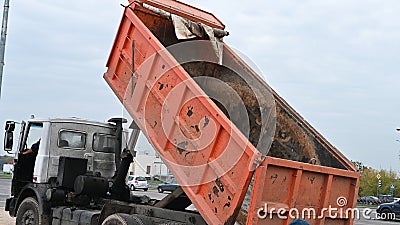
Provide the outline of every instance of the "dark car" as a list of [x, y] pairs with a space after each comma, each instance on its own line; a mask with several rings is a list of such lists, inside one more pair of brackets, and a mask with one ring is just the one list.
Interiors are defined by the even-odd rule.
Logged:
[[364, 204], [365, 199], [365, 195], [364, 197], [358, 197], [357, 202], [357, 203], [362, 204]]
[[361, 197], [357, 199], [357, 202], [361, 204], [372, 205], [378, 205], [382, 202], [376, 197], [374, 196], [363, 196], [365, 197]]
[[400, 217], [400, 201], [396, 201], [391, 203], [386, 203], [379, 205], [377, 209], [376, 208], [377, 213], [377, 217], [378, 219], [393, 220]]
[[394, 199], [392, 195], [379, 195], [378, 197], [382, 204], [383, 203], [390, 203], [394, 201]]
[[164, 193], [162, 192], [167, 191], [171, 192], [178, 188], [179, 186], [180, 188], [180, 186], [175, 179], [173, 179], [169, 182], [167, 182], [163, 184], [158, 185], [158, 187], [157, 188], [159, 193]]

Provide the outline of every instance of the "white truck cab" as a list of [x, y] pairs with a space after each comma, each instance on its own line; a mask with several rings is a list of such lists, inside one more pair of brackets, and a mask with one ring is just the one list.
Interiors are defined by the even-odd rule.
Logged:
[[[6, 210], [12, 216], [16, 216], [18, 222], [34, 220], [39, 224], [50, 224], [52, 219], [57, 222], [60, 218], [51, 214], [54, 207], [74, 204], [78, 205], [89, 206], [91, 201], [101, 201], [99, 199], [129, 199], [129, 190], [125, 183], [126, 174], [133, 157], [127, 144], [128, 131], [124, 131], [122, 124], [128, 122], [124, 119], [120, 118], [109, 119], [108, 123], [98, 122], [74, 118], [64, 119], [32, 119], [19, 123], [12, 121], [7, 121], [5, 126], [4, 149], [7, 153], [13, 152], [15, 124], [20, 124], [19, 136], [14, 159], [14, 170], [11, 189], [11, 197], [6, 202]], [[136, 143], [139, 130], [137, 130], [132, 143]], [[125, 161], [120, 158], [123, 152]], [[92, 213], [95, 218], [97, 213]], [[134, 146], [129, 147], [134, 150]], [[57, 214], [58, 210], [53, 212]]]
[[[66, 119], [32, 119], [21, 123], [21, 128], [18, 148], [15, 159], [22, 156], [19, 153], [29, 148], [40, 139], [40, 143], [34, 165], [32, 181], [36, 183], [47, 183], [51, 177], [57, 177], [59, 158], [62, 156], [76, 158], [84, 158], [88, 160], [87, 166], [87, 170], [94, 173], [98, 173], [103, 177], [110, 178], [114, 175], [115, 169], [115, 164], [114, 155], [116, 147], [115, 125], [73, 118]], [[124, 141], [126, 140], [126, 135], [122, 135], [125, 136]]]
[[[58, 164], [60, 156], [79, 158], [84, 158], [88, 159], [87, 170], [94, 173], [98, 173], [103, 177], [110, 179], [116, 170], [114, 156], [117, 147], [116, 126], [108, 123], [103, 123], [84, 120], [72, 119], [54, 119], [42, 123], [47, 130], [44, 130], [46, 140], [43, 149], [39, 148], [38, 156], [41, 162], [48, 162], [41, 165], [39, 164], [35, 165], [34, 174], [39, 182], [47, 180], [57, 174]], [[126, 132], [121, 141], [126, 143]], [[127, 146], [123, 144], [120, 146]], [[118, 149], [120, 152], [122, 149]]]

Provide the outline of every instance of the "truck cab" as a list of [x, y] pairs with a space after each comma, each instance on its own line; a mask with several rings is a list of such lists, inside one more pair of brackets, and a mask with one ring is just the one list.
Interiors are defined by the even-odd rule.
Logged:
[[94, 173], [98, 173], [107, 178], [111, 178], [115, 172], [114, 155], [116, 143], [115, 126], [108, 123], [103, 123], [77, 119], [51, 119], [45, 120], [37, 119], [33, 119], [28, 121], [21, 131], [22, 137], [18, 146], [18, 151], [16, 155], [16, 159], [23, 158], [28, 155], [17, 154], [25, 151], [25, 150], [41, 139], [32, 173], [33, 177], [33, 182], [38, 183], [46, 183], [53, 177], [57, 177], [58, 165], [60, 156], [79, 158], [83, 158], [88, 159], [87, 170]]
[[[47, 190], [51, 190], [60, 184], [60, 158], [84, 159], [87, 163], [86, 164], [85, 172], [109, 180], [114, 176], [116, 171], [115, 158], [115, 153], [118, 146], [127, 146], [119, 142], [116, 125], [112, 123], [105, 123], [73, 118], [60, 119], [32, 119], [19, 123], [12, 121], [6, 121], [5, 150], [9, 152], [13, 150], [13, 142], [18, 142], [15, 155], [14, 162], [15, 167], [12, 182], [12, 197], [8, 199], [6, 209], [10, 211], [10, 215], [15, 216], [19, 205], [27, 196], [33, 197], [39, 202], [45, 198]], [[20, 128], [18, 141], [14, 141], [14, 131], [16, 124], [20, 124]], [[40, 143], [37, 151], [27, 153], [34, 143]], [[126, 143], [127, 132], [121, 132], [122, 142]], [[75, 168], [68, 168], [67, 169], [72, 170]]]
[[[186, 212], [185, 210], [191, 203], [181, 189], [175, 197], [176, 201], [167, 196], [164, 200], [151, 199], [146, 196], [133, 196], [126, 184], [126, 179], [129, 167], [133, 161], [135, 145], [140, 131], [134, 123], [129, 126], [132, 130], [128, 141], [128, 132], [124, 130], [122, 124], [128, 122], [124, 119], [120, 118], [109, 119], [108, 123], [97, 122], [73, 118], [65, 119], [33, 119], [18, 123], [14, 121], [6, 121], [4, 140], [5, 150], [10, 153], [13, 149], [14, 142], [18, 142], [14, 160], [15, 169], [12, 180], [11, 197], [6, 200], [5, 210], [9, 212], [10, 216], [16, 217], [16, 225], [81, 224], [101, 224], [110, 225], [122, 219], [128, 221], [134, 220], [142, 222], [132, 224], [158, 224], [166, 222], [180, 222], [178, 224], [194, 224], [205, 225], [204, 219], [196, 212]], [[18, 141], [14, 141], [15, 126], [20, 125]], [[151, 210], [155, 215], [142, 216], [143, 212]], [[38, 149], [32, 146], [39, 145]], [[136, 212], [131, 215], [127, 212]]]

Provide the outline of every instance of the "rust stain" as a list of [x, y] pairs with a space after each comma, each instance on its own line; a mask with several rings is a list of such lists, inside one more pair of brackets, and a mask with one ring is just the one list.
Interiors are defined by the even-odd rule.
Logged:
[[270, 177], [271, 180], [273, 180], [272, 183], [273, 185], [275, 183], [278, 177], [278, 174], [274, 174], [276, 175]]
[[206, 115], [205, 117], [205, 120], [203, 126], [204, 129], [209, 123], [209, 119]]
[[193, 115], [193, 106], [191, 107], [187, 107], [188, 109], [187, 116], [190, 117]]
[[180, 142], [182, 143], [177, 144], [177, 148], [180, 154], [181, 154], [185, 151], [186, 151], [188, 144], [189, 144], [188, 141], [183, 141], [185, 142]]
[[219, 197], [219, 191], [217, 187], [215, 185], [213, 188], [213, 192], [215, 196]]
[[196, 130], [196, 132], [200, 132], [200, 130], [198, 126], [199, 125], [194, 125], [196, 126], [192, 126], [190, 127]]
[[216, 183], [219, 188], [221, 192], [224, 192], [224, 184], [218, 179], [216, 179]]
[[158, 81], [159, 87], [160, 92], [164, 87], [164, 84], [163, 84], [159, 82]]
[[229, 208], [231, 204], [232, 203], [228, 202], [224, 205], [224, 208], [227, 207]]

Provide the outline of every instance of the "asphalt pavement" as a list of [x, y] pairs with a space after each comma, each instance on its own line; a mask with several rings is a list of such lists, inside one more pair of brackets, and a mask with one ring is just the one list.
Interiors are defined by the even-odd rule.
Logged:
[[1, 179], [0, 177], [0, 225], [11, 225], [15, 224], [15, 219], [9, 216], [8, 212], [7, 212], [4, 210], [5, 204], [6, 199], [10, 196], [11, 180], [12, 179]]

